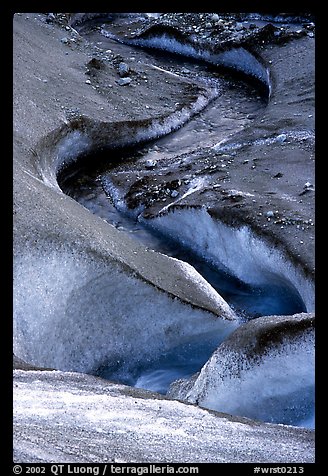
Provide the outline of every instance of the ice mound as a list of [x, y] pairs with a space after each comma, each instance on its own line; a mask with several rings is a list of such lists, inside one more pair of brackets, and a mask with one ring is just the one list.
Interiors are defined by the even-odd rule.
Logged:
[[189, 380], [175, 381], [169, 391], [169, 396], [198, 404], [203, 407], [237, 415], [270, 422], [314, 427], [314, 315], [304, 313], [288, 317], [284, 316], [261, 317], [244, 324], [231, 334], [225, 342], [221, 344], [199, 373]]

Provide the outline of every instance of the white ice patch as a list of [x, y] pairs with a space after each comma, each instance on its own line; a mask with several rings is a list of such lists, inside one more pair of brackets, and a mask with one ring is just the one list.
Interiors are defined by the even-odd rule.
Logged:
[[107, 195], [109, 195], [115, 207], [120, 213], [129, 217], [136, 218], [143, 211], [143, 207], [141, 206], [134, 209], [130, 209], [126, 204], [124, 197], [125, 196], [120, 193], [120, 189], [114, 186], [112, 179], [107, 175], [102, 175], [102, 182]]
[[197, 287], [202, 290], [203, 293], [209, 297], [212, 301], [216, 301], [218, 306], [221, 307], [223, 313], [226, 318], [232, 320], [236, 320], [236, 316], [230, 307], [226, 302], [208, 282], [196, 271], [194, 267], [189, 264], [185, 262], [169, 256], [169, 259], [173, 260], [179, 268], [183, 270], [184, 275], [189, 278], [192, 282], [197, 283]]
[[177, 129], [187, 122], [192, 116], [198, 113], [206, 107], [209, 103], [212, 100], [218, 96], [218, 89], [210, 89], [206, 95], [200, 95], [195, 102], [189, 105], [185, 106], [166, 117], [153, 120], [149, 128], [145, 129], [141, 128], [135, 133], [134, 141], [137, 143], [141, 141], [155, 139], [165, 135]]
[[157, 218], [149, 220], [143, 219], [146, 225], [167, 235], [176, 240], [219, 268], [227, 271], [247, 284], [254, 285], [271, 284], [277, 282], [296, 289], [302, 298], [308, 312], [314, 311], [314, 283], [306, 278], [300, 270], [296, 268], [286, 256], [276, 248], [269, 245], [263, 240], [256, 236], [247, 226], [235, 227], [230, 227], [211, 217], [206, 210], [207, 209], [177, 209]]
[[50, 152], [51, 156], [50, 160], [47, 156], [41, 159], [40, 167], [40, 171], [43, 181], [46, 185], [60, 190], [57, 180], [57, 174], [62, 167], [69, 164], [77, 159], [82, 154], [89, 150], [91, 142], [87, 135], [83, 132], [76, 130], [72, 131], [69, 131], [66, 136], [61, 139], [53, 148], [49, 146], [49, 150], [47, 154]]
[[182, 55], [189, 57], [205, 59], [209, 56], [207, 52], [202, 52], [191, 44], [184, 44], [180, 42], [171, 36], [167, 34], [163, 34], [159, 36], [154, 36], [150, 38], [140, 38], [129, 40], [124, 40], [124, 42], [134, 44], [140, 46], [150, 47]]
[[204, 177], [195, 177], [190, 183], [187, 191], [172, 202], [162, 208], [157, 214], [161, 214], [169, 210], [169, 208], [173, 207], [174, 206], [183, 200], [188, 196], [205, 187], [208, 183], [206, 178]]
[[233, 151], [238, 150], [246, 146], [254, 145], [257, 146], [262, 146], [276, 144], [283, 144], [289, 141], [308, 141], [313, 142], [315, 137], [313, 131], [306, 130], [304, 131], [283, 131], [279, 134], [273, 135], [270, 137], [257, 139], [252, 142], [233, 143], [229, 143], [229, 138], [226, 138], [221, 141], [213, 146], [212, 149], [216, 152], [229, 152]]
[[58, 145], [57, 150], [57, 154], [55, 160], [55, 164], [57, 171], [65, 164], [73, 160], [80, 155], [85, 152], [90, 145], [90, 140], [85, 133], [78, 130], [75, 130], [70, 132], [62, 139]]

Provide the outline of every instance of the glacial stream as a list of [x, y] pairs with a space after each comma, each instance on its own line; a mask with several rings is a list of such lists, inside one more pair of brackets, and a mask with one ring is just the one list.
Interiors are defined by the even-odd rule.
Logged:
[[[190, 76], [194, 74], [197, 80], [214, 84], [221, 93], [203, 111], [194, 116], [187, 124], [169, 135], [130, 150], [118, 149], [102, 153], [100, 157], [88, 156], [61, 171], [57, 178], [60, 187], [65, 193], [95, 214], [150, 249], [191, 264], [231, 306], [240, 318], [240, 323], [246, 322], [256, 317], [274, 315], [291, 315], [306, 311], [306, 306], [296, 288], [282, 279], [278, 280], [273, 276], [272, 282], [265, 281], [260, 285], [250, 285], [226, 270], [217, 266], [179, 241], [147, 225], [147, 220], [138, 220], [138, 213], [117, 207], [115, 201], [103, 188], [108, 174], [113, 175], [117, 170], [128, 169], [130, 164], [142, 163], [155, 157], [163, 163], [167, 157], [173, 157], [201, 147], [210, 147], [250, 124], [254, 118], [265, 110], [267, 100], [254, 86], [218, 72], [211, 66], [170, 54], [158, 53], [148, 50], [142, 53], [135, 47], [119, 46], [135, 56], [143, 54], [148, 61], [174, 71], [181, 71]], [[166, 394], [170, 384], [177, 379], [189, 377], [200, 370], [218, 346], [227, 336], [219, 336], [207, 335], [200, 341], [189, 342], [163, 354], [160, 358], [132, 371], [128, 372], [105, 365], [97, 372], [102, 377]], [[301, 422], [301, 425], [312, 426], [311, 422]]]

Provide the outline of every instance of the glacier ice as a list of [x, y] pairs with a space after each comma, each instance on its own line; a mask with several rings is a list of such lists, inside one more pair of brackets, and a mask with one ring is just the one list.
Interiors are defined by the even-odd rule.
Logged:
[[[234, 313], [219, 295], [195, 272], [189, 272], [188, 277], [183, 278], [184, 271], [172, 259], [161, 256], [157, 265], [145, 264], [146, 252], [131, 241], [108, 224], [97, 222], [63, 194], [57, 183], [57, 175], [64, 168], [84, 155], [105, 148], [118, 148], [157, 138], [179, 127], [194, 114], [204, 108], [219, 92], [214, 88], [200, 90], [199, 95], [167, 115], [147, 119], [116, 122], [102, 122], [83, 116], [64, 123], [43, 137], [36, 146], [35, 165], [42, 182], [31, 179], [31, 190], [38, 194], [38, 201], [43, 200], [44, 209], [50, 212], [53, 220], [60, 220], [55, 224], [47, 223], [43, 214], [36, 216], [33, 224], [42, 241], [31, 239], [27, 248], [18, 231], [15, 236], [17, 244], [14, 273], [14, 350], [17, 356], [33, 364], [66, 370], [93, 371], [105, 361], [113, 363], [114, 367], [124, 367], [128, 361], [132, 366], [183, 340], [211, 331], [220, 332], [236, 325], [216, 318], [213, 311], [227, 319], [235, 319]], [[198, 290], [203, 297], [200, 307], [189, 297]], [[172, 266], [179, 274], [179, 287], [172, 276]], [[139, 345], [134, 342], [135, 332], [141, 338]], [[83, 244], [87, 235], [89, 242], [87, 249]], [[58, 230], [60, 226], [62, 239], [57, 240]], [[208, 307], [210, 301], [215, 308]], [[194, 324], [194, 317], [200, 321]]]
[[[207, 311], [193, 306], [145, 281], [132, 270], [128, 270], [118, 262], [102, 259], [74, 250], [57, 249], [49, 250], [45, 253], [30, 252], [20, 256], [15, 260], [14, 303], [14, 351], [17, 356], [32, 364], [45, 367], [86, 372], [93, 372], [104, 363], [111, 364], [113, 369], [123, 369], [127, 372], [148, 360], [156, 358], [163, 351], [194, 338], [200, 338], [204, 334], [211, 332], [224, 336], [237, 326], [237, 322], [222, 319]], [[205, 292], [216, 293], [206, 287], [200, 276], [200, 285]], [[196, 283], [194, 276], [190, 276], [190, 283]], [[222, 304], [229, 312], [229, 307], [222, 300]]]
[[139, 463], [160, 462], [203, 463], [207, 462], [226, 463], [287, 463], [314, 462], [314, 432], [289, 426], [256, 423], [248, 419], [205, 410], [193, 405], [187, 405], [141, 390], [111, 383], [91, 376], [74, 373], [29, 371], [15, 370], [14, 375], [14, 463], [25, 462], [77, 463], [118, 462]]
[[271, 285], [275, 283], [280, 284], [299, 294], [303, 301], [308, 312], [312, 312], [314, 308], [314, 283], [303, 274], [302, 270], [297, 268], [282, 252], [259, 237], [246, 225], [238, 227], [227, 226], [222, 222], [212, 217], [205, 207], [194, 208], [178, 207], [176, 209], [172, 208], [166, 213], [158, 217], [148, 219], [140, 217], [139, 219], [148, 226], [178, 241], [195, 252], [209, 262], [235, 276], [243, 282], [252, 285], [260, 285], [264, 284]]
[[228, 413], [271, 422], [314, 427], [314, 368], [315, 364], [314, 325], [314, 315], [304, 313], [292, 316], [261, 317], [244, 324], [231, 334], [218, 348], [199, 373], [191, 379], [173, 383], [169, 392], [172, 398], [178, 398], [198, 404], [203, 407]]
[[173, 36], [167, 33], [159, 35], [149, 35], [149, 37], [143, 37], [135, 38], [130, 40], [124, 39], [125, 43], [135, 44], [139, 46], [150, 47], [186, 56], [196, 58], [214, 64], [218, 66], [222, 66], [242, 72], [257, 79], [267, 87], [270, 95], [271, 91], [271, 80], [268, 68], [252, 54], [243, 47], [236, 47], [220, 52], [214, 53], [190, 42], [184, 42], [180, 41]]

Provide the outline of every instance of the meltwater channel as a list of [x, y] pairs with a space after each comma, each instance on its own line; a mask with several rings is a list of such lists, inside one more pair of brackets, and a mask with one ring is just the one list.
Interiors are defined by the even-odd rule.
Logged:
[[[99, 158], [90, 155], [61, 170], [57, 178], [60, 188], [69, 196], [112, 225], [125, 232], [148, 248], [158, 252], [191, 264], [229, 304], [240, 318], [240, 324], [260, 316], [281, 315], [291, 315], [306, 311], [306, 306], [296, 288], [282, 280], [275, 280], [259, 285], [251, 285], [239, 279], [231, 273], [207, 260], [203, 253], [197, 253], [187, 246], [183, 246], [180, 241], [147, 225], [146, 220], [139, 221], [137, 216], [127, 210], [118, 209], [115, 205], [115, 201], [104, 192], [103, 181], [107, 173], [115, 173], [115, 167], [137, 161], [154, 146], [154, 142], [128, 150], [123, 148], [108, 151], [104, 160], [104, 154]], [[211, 136], [215, 143], [235, 130], [239, 130], [248, 122], [247, 117], [260, 113], [265, 107], [265, 101], [258, 95], [250, 96], [248, 86], [235, 90], [224, 85], [224, 81], [231, 81], [221, 76], [219, 80], [222, 88], [226, 91], [230, 91], [232, 98], [218, 97], [201, 113], [192, 118], [185, 126], [165, 137], [156, 141], [163, 155], [168, 154], [183, 153], [184, 146], [190, 149], [190, 139], [193, 130], [197, 132], [197, 144], [201, 143], [202, 137], [205, 145], [210, 145]], [[105, 364], [97, 371], [98, 375], [104, 378], [155, 391], [165, 394], [173, 381], [182, 378], [187, 378], [198, 372], [217, 348], [227, 335], [211, 335], [204, 335], [201, 340], [190, 341], [162, 354], [157, 360], [132, 369], [116, 367], [113, 363]], [[243, 119], [239, 113], [233, 112], [233, 100], [243, 105]], [[312, 426], [312, 416], [309, 421], [292, 423], [307, 426]], [[229, 118], [229, 121], [215, 121], [220, 110], [221, 118]], [[184, 60], [180, 59], [169, 59], [181, 66]], [[211, 131], [206, 130], [207, 119], [210, 119]], [[191, 61], [186, 59], [188, 68], [191, 69]], [[195, 65], [199, 72], [199, 63]]]

